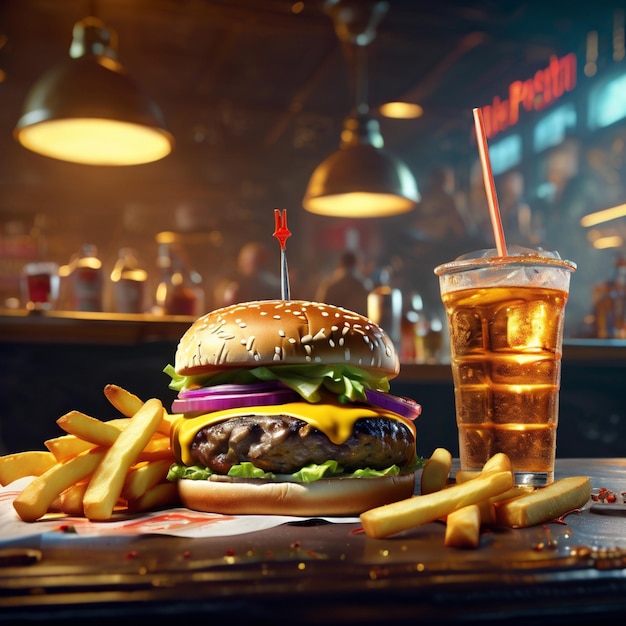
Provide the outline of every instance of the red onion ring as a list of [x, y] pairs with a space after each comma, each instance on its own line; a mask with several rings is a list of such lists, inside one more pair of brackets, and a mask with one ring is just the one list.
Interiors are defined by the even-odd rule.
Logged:
[[[259, 391], [249, 390], [256, 385], [220, 385], [215, 388], [206, 388], [195, 390], [192, 397], [179, 398], [173, 401], [171, 410], [175, 413], [183, 413], [195, 411], [217, 411], [232, 408], [255, 406], [264, 406], [284, 403], [301, 400], [300, 395], [288, 388], [278, 389], [271, 391]], [[231, 388], [224, 391], [223, 387]]]
[[[177, 399], [172, 402], [172, 413], [184, 413], [198, 411], [217, 411], [233, 408], [281, 404], [301, 400], [300, 395], [279, 381], [267, 381], [251, 384], [226, 384], [181, 391]], [[394, 395], [380, 391], [365, 389], [367, 401], [371, 404], [396, 413], [407, 419], [414, 420], [421, 414], [422, 409], [421, 405], [409, 398]]]
[[384, 392], [374, 390], [366, 389], [365, 393], [368, 401], [373, 404], [396, 413], [410, 420], [415, 420], [421, 414], [422, 408], [420, 404], [409, 398], [401, 396], [397, 396]]

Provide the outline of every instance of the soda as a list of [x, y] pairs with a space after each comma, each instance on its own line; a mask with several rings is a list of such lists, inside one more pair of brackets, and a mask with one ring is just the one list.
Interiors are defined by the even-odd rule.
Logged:
[[541, 287], [494, 287], [487, 289], [467, 289], [446, 294], [441, 297], [448, 313], [459, 434], [461, 466], [468, 469], [481, 469], [487, 459], [497, 452], [507, 453], [516, 472], [534, 472], [551, 474], [555, 455], [563, 325], [563, 312], [568, 296], [567, 292]]
[[440, 281], [441, 295], [446, 312], [450, 336], [451, 367], [453, 375], [461, 470], [481, 470], [485, 462], [496, 453], [504, 453], [510, 458], [516, 483], [536, 486], [548, 484], [554, 480], [564, 318], [564, 311], [569, 292], [570, 275], [576, 268], [575, 264], [561, 259], [554, 253], [528, 251], [503, 257], [495, 255], [495, 251], [484, 251], [487, 255], [462, 258], [435, 268]]

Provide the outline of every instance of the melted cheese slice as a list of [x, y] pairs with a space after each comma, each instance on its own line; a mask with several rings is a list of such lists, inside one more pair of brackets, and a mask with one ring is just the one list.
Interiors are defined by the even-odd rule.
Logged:
[[406, 425], [415, 436], [416, 431], [413, 422], [391, 411], [360, 406], [354, 407], [345, 405], [324, 403], [316, 404], [305, 402], [294, 402], [280, 405], [260, 406], [230, 409], [203, 414], [195, 417], [182, 417], [176, 424], [172, 431], [172, 448], [183, 464], [188, 465], [194, 464], [189, 451], [196, 434], [206, 426], [244, 415], [263, 415], [268, 416], [289, 415], [302, 420], [325, 434], [334, 443], [339, 445], [345, 442], [352, 434], [355, 422], [362, 418], [384, 417], [398, 421]]

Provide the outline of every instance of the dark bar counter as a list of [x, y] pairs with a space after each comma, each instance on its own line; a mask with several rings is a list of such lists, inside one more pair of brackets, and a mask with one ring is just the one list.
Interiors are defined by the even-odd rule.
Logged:
[[[483, 532], [477, 550], [444, 547], [444, 523], [431, 522], [384, 539], [371, 539], [361, 532], [358, 520], [329, 524], [327, 520], [303, 519], [231, 536], [199, 537], [117, 533], [112, 529], [99, 536], [75, 534], [56, 530], [0, 544], [0, 622], [10, 624], [45, 624], [49, 626], [162, 623], [191, 624], [281, 624], [309, 626], [434, 626], [506, 624], [510, 626], [549, 626], [584, 623], [621, 624], [626, 606], [626, 541], [623, 530], [625, 506], [590, 503], [554, 522], [521, 529], [497, 528]], [[594, 488], [623, 489], [626, 479], [626, 458], [557, 459], [556, 477], [588, 475]]]
[[[169, 378], [162, 369], [173, 360], [178, 340], [195, 318], [183, 316], [126, 315], [107, 313], [53, 312], [34, 314], [23, 311], [1, 311], [0, 316], [0, 392], [4, 408], [0, 416], [0, 453], [40, 448], [44, 439], [61, 434], [55, 420], [68, 411], [76, 409], [102, 419], [118, 416], [103, 395], [104, 384], [118, 384], [144, 399], [159, 397], [167, 407], [177, 394], [168, 388]], [[557, 456], [587, 458], [623, 456], [626, 446], [626, 397], [623, 390], [626, 380], [626, 340], [567, 339], [564, 343]], [[428, 364], [402, 363], [399, 376], [391, 382], [392, 392], [416, 399], [424, 408], [418, 423], [418, 452], [427, 457], [435, 447], [446, 447], [458, 456], [457, 432], [454, 414], [454, 398], [451, 372], [449, 363]]]

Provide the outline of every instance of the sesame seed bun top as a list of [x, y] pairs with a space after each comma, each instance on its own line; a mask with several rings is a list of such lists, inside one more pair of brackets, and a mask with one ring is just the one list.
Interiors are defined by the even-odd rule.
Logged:
[[391, 379], [399, 373], [399, 359], [391, 339], [378, 325], [360, 314], [334, 305], [296, 300], [265, 300], [240, 303], [212, 311], [199, 318], [185, 333], [179, 342], [175, 357], [175, 371], [183, 376], [230, 368], [285, 365], [326, 364], [345, 364], [384, 373]]

